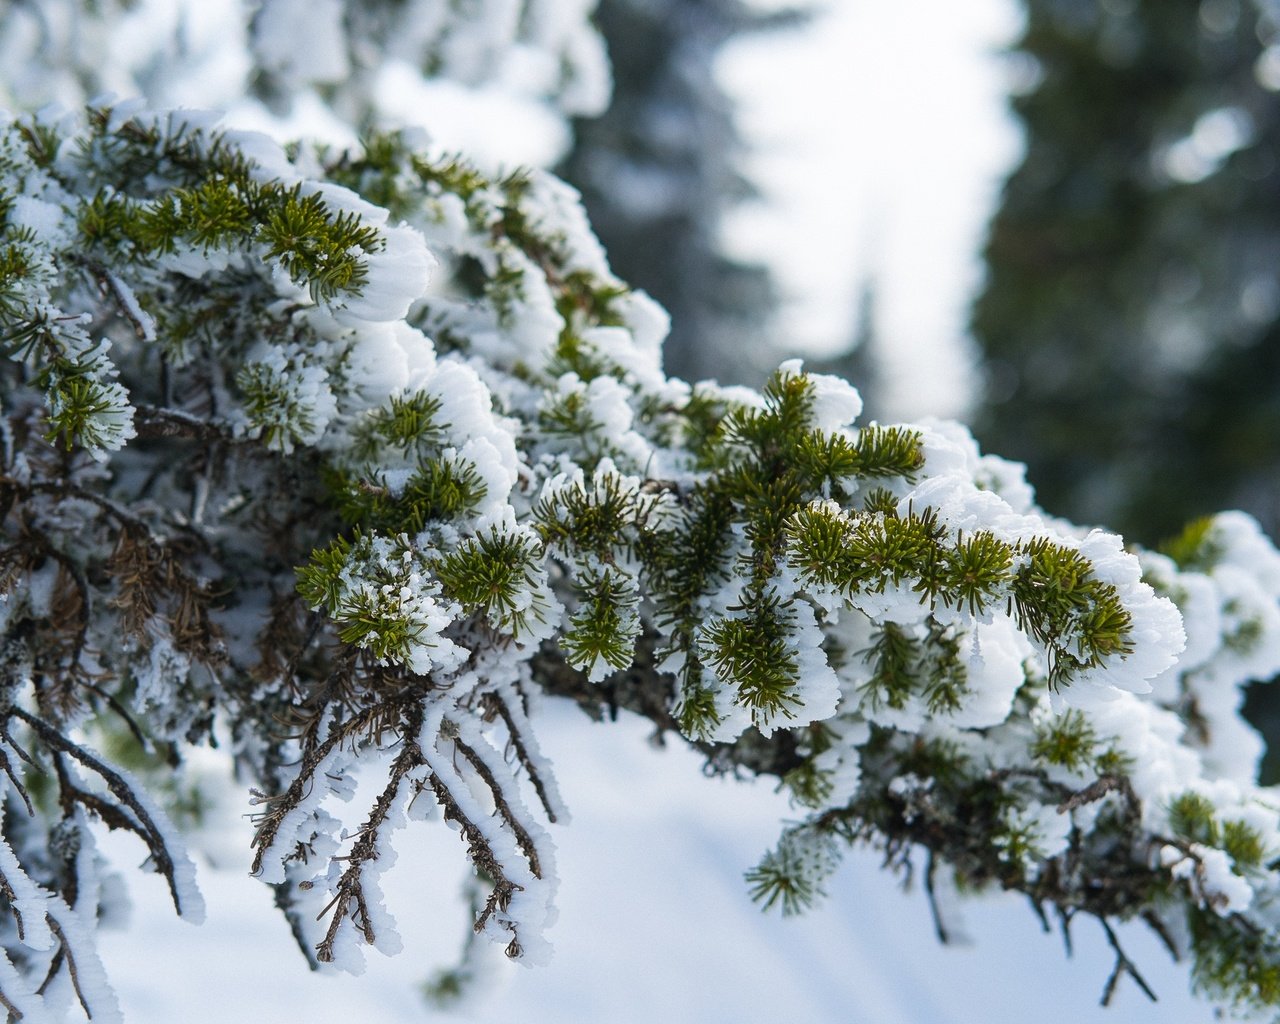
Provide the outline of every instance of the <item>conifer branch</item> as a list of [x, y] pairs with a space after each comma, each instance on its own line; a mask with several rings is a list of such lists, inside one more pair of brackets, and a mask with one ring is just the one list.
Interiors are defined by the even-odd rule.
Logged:
[[522, 730], [516, 723], [508, 703], [497, 692], [491, 691], [484, 695], [482, 702], [501, 718], [507, 730], [508, 737], [519, 763], [529, 777], [548, 820], [553, 824], [557, 822], [557, 818], [553, 803], [547, 789], [547, 783], [529, 753]]
[[[1130, 552], [1115, 535], [1084, 531], [1040, 514], [1017, 473], [952, 425], [859, 425], [860, 399], [851, 385], [786, 362], [757, 393], [668, 380], [658, 358], [662, 313], [611, 275], [575, 199], [544, 173], [491, 178], [461, 160], [418, 153], [405, 135], [374, 135], [359, 152], [267, 152], [182, 117], [91, 108], [81, 124], [0, 118], [0, 398], [0, 586], [5, 591], [0, 771], [32, 815], [22, 865], [59, 824], [44, 820], [33, 761], [11, 735], [20, 722], [51, 757], [64, 820], [91, 814], [142, 837], [179, 903], [171, 837], [133, 782], [71, 737], [81, 727], [175, 758], [225, 720], [258, 809], [252, 860], [315, 962], [344, 962], [344, 927], [381, 944], [376, 882], [401, 806], [429, 787], [488, 889], [474, 924], [519, 957], [540, 946], [555, 875], [541, 817], [564, 821], [553, 777], [537, 749], [531, 689], [570, 699], [598, 721], [632, 710], [701, 753], [710, 772], [778, 777], [800, 814], [748, 878], [753, 896], [790, 914], [823, 896], [844, 847], [867, 842], [907, 878], [925, 856], [924, 886], [940, 939], [944, 885], [1023, 892], [1042, 920], [1097, 916], [1117, 956], [1107, 995], [1125, 973], [1147, 988], [1110, 932], [1110, 922], [1144, 917], [1167, 941], [1187, 920], [1198, 979], [1226, 1002], [1280, 1004], [1280, 952], [1257, 909], [1280, 899], [1280, 875], [1269, 862], [1280, 814], [1232, 757], [1243, 728], [1219, 692], [1280, 668], [1280, 556], [1250, 521], [1225, 514], [1195, 528], [1166, 556]], [[359, 764], [385, 752], [389, 778], [357, 824], [341, 816]], [[21, 935], [4, 941], [10, 963], [36, 963]], [[1184, 630], [1194, 633], [1196, 664], [1177, 663]]]
[[1100, 1005], [1105, 1007], [1110, 1006], [1120, 978], [1123, 974], [1130, 976], [1152, 1003], [1159, 999], [1139, 972], [1137, 968], [1124, 952], [1107, 918], [1099, 917], [1100, 922], [1116, 958], [1115, 964], [1103, 990]]
[[[113, 804], [67, 782], [63, 797], [80, 804], [100, 815], [111, 828], [122, 828], [140, 837], [146, 845], [155, 868], [166, 880], [175, 909], [180, 915], [185, 912], [175, 873], [175, 863], [165, 834], [127, 780], [117, 771], [89, 751], [65, 737], [59, 730], [19, 707], [11, 707], [9, 712], [28, 725], [45, 744], [55, 752], [55, 764], [60, 764], [58, 756], [64, 754], [87, 768], [101, 779], [119, 803]], [[59, 766], [60, 778], [64, 770]]]
[[524, 854], [535, 877], [542, 878], [542, 871], [536, 846], [528, 831], [510, 806], [492, 770], [479, 754], [464, 741], [446, 719], [441, 733], [450, 739], [453, 745], [487, 786], [494, 800], [497, 810], [513, 834], [520, 849]]
[[362, 872], [367, 862], [378, 859], [378, 845], [381, 840], [380, 832], [394, 803], [398, 799], [406, 777], [414, 769], [426, 763], [417, 740], [422, 720], [421, 710], [412, 707], [407, 711], [400, 739], [402, 746], [389, 771], [389, 781], [377, 798], [366, 820], [357, 833], [354, 845], [346, 858], [347, 865], [336, 883], [334, 897], [320, 914], [331, 914], [330, 923], [324, 937], [316, 947], [315, 959], [322, 963], [333, 962], [333, 948], [339, 930], [348, 919], [359, 930], [366, 943], [373, 944], [376, 939], [373, 923], [368, 912], [362, 881]]
[[[446, 820], [456, 822], [467, 844], [469, 858], [478, 870], [492, 880], [492, 889], [475, 921], [474, 930], [477, 934], [482, 932], [496, 913], [504, 911], [509, 907], [511, 897], [523, 887], [507, 876], [480, 828], [463, 812], [446, 786], [435, 772], [428, 774], [428, 782], [443, 810]], [[518, 938], [512, 937], [507, 947], [507, 955], [515, 959], [521, 953]]]
[[58, 972], [64, 962], [76, 997], [87, 1018], [93, 1020], [93, 1009], [83, 990], [79, 971], [74, 953], [60, 925], [52, 915], [46, 915], [47, 925], [58, 940], [59, 946], [45, 980], [37, 990], [37, 994], [43, 994]]

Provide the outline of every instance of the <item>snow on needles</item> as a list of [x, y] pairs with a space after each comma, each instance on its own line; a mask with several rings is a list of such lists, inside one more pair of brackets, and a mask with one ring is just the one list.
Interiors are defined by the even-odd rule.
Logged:
[[[857, 389], [788, 361], [758, 391], [668, 379], [660, 368], [664, 313], [613, 275], [573, 192], [541, 172], [492, 176], [405, 133], [373, 135], [362, 150], [284, 152], [260, 138], [221, 134], [208, 117], [99, 106], [75, 119], [0, 121], [0, 223], [0, 305], [19, 329], [22, 381], [6, 394], [6, 467], [40, 558], [11, 558], [20, 579], [1, 614], [45, 643], [40, 666], [65, 666], [64, 688], [104, 679], [176, 750], [211, 739], [218, 722], [255, 791], [255, 864], [315, 962], [359, 971], [364, 945], [392, 954], [401, 944], [380, 880], [433, 800], [484, 884], [474, 926], [523, 963], [548, 957], [557, 881], [550, 828], [567, 817], [533, 731], [543, 686], [600, 713], [623, 702], [710, 751], [718, 771], [749, 764], [779, 774], [803, 816], [749, 878], [756, 897], [791, 910], [822, 892], [846, 839], [873, 839], [894, 856], [923, 843], [957, 888], [998, 885], [1108, 917], [1141, 905], [1181, 935], [1174, 911], [1214, 914], [1206, 928], [1271, 927], [1280, 889], [1262, 854], [1280, 841], [1273, 797], [1253, 784], [1257, 745], [1238, 713], [1241, 687], [1280, 668], [1280, 556], [1249, 519], [1232, 513], [1195, 525], [1167, 556], [1131, 553], [1114, 534], [1080, 529], [1041, 512], [1017, 467], [985, 455], [957, 424], [861, 424]], [[20, 662], [21, 710], [34, 735], [106, 782], [119, 818], [150, 843], [185, 914], [199, 913], [189, 862], [153, 800], [66, 734], [91, 721], [90, 703], [61, 711]], [[15, 883], [15, 913], [48, 921], [4, 940], [11, 952], [46, 953], [54, 925], [82, 913], [36, 883]], [[25, 871], [46, 832], [0, 851], [1, 868]], [[1094, 877], [1135, 888], [1099, 905]], [[45, 437], [92, 459], [49, 460]], [[64, 798], [94, 801], [63, 771]], [[22, 974], [22, 955], [10, 955], [0, 975]]]

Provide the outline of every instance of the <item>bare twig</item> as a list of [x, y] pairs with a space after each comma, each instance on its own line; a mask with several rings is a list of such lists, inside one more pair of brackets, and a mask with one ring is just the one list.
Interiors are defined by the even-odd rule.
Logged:
[[25, 1016], [13, 1002], [7, 997], [2, 988], [0, 988], [0, 1006], [3, 1006], [8, 1012], [9, 1018], [16, 1022], [20, 1022]]
[[144, 750], [150, 750], [152, 745], [128, 710], [111, 693], [95, 683], [87, 680], [82, 684], [102, 698], [107, 704], [109, 708], [123, 720], [130, 732]]
[[390, 770], [390, 781], [377, 798], [347, 859], [347, 866], [337, 882], [335, 898], [318, 914], [318, 920], [331, 911], [333, 915], [324, 938], [316, 947], [316, 960], [325, 963], [332, 962], [334, 944], [343, 922], [349, 918], [360, 931], [366, 942], [372, 944], [376, 938], [368, 912], [362, 879], [365, 864], [378, 858], [377, 844], [379, 833], [398, 795], [405, 778], [412, 770], [426, 763], [417, 739], [422, 722], [421, 707], [413, 706], [405, 717], [402, 733], [403, 745]]
[[204, 419], [181, 410], [142, 405], [137, 407], [134, 420], [135, 428], [140, 438], [177, 438], [211, 442], [231, 442], [235, 440], [230, 433]]
[[[119, 773], [93, 754], [73, 742], [44, 720], [17, 707], [12, 707], [12, 713], [30, 725], [43, 741], [56, 751], [66, 754], [98, 775], [106, 784], [109, 791], [137, 820], [132, 820], [117, 806], [117, 816], [103, 818], [112, 827], [123, 827], [133, 832], [143, 839], [158, 870], [166, 879], [175, 908], [180, 915], [183, 911], [175, 874], [174, 862], [162, 833], [129, 784]], [[76, 799], [91, 806], [98, 813], [108, 812], [112, 805], [77, 788]]]
[[1140, 915], [1142, 919], [1161, 941], [1175, 962], [1180, 960], [1181, 956], [1172, 936], [1155, 911], [1151, 909], [1147, 909]]
[[1110, 945], [1116, 956], [1115, 965], [1105, 985], [1100, 1005], [1106, 1007], [1111, 1005], [1121, 974], [1128, 974], [1153, 1003], [1159, 1000], [1156, 995], [1121, 948], [1117, 936], [1105, 917], [1098, 917]]
[[[445, 819], [456, 822], [468, 844], [468, 854], [475, 866], [493, 880], [493, 889], [486, 900], [485, 904], [474, 925], [475, 932], [483, 931], [495, 911], [507, 909], [512, 895], [524, 888], [507, 877], [482, 832], [462, 811], [443, 782], [436, 773], [432, 771], [428, 780], [443, 810]], [[514, 937], [507, 948], [507, 954], [512, 957], [518, 956], [521, 951], [517, 941]]]
[[89, 1020], [93, 1020], [93, 1013], [80, 984], [79, 974], [74, 954], [68, 941], [61, 927], [52, 915], [47, 915], [47, 921], [50, 929], [58, 939], [60, 944], [59, 950], [50, 969], [50, 974], [39, 990], [42, 994], [45, 987], [56, 973], [58, 958], [65, 959], [69, 976], [78, 1001]]
[[14, 920], [19, 941], [25, 941], [25, 924], [22, 913], [18, 908], [15, 891], [8, 877], [0, 869], [0, 893], [8, 903], [8, 909]]
[[34, 815], [34, 808], [26, 787], [18, 776], [8, 756], [3, 749], [0, 749], [0, 768], [5, 774], [25, 805], [28, 815]]
[[535, 843], [525, 827], [511, 809], [493, 772], [476, 751], [455, 734], [451, 738], [456, 748], [479, 775], [490, 790], [498, 811], [513, 833], [520, 848], [529, 862], [530, 868], [535, 877], [542, 878], [541, 868]]
[[26, 489], [32, 493], [46, 493], [77, 498], [95, 505], [107, 513], [122, 525], [134, 528], [144, 535], [150, 537], [152, 533], [151, 528], [146, 522], [109, 498], [64, 479], [57, 480], [37, 480], [30, 483]]
[[314, 774], [327, 755], [364, 728], [365, 720], [382, 709], [367, 709], [351, 721], [340, 726], [335, 725], [324, 739], [311, 743], [298, 772], [285, 792], [276, 797], [264, 798], [261, 802], [270, 804], [272, 808], [260, 817], [251, 845], [257, 850], [251, 866], [251, 874], [261, 874], [263, 858], [273, 845], [279, 828], [288, 812], [304, 799], [314, 781]]
[[1073, 957], [1074, 949], [1073, 938], [1071, 932], [1071, 925], [1074, 915], [1074, 910], [1065, 907], [1060, 902], [1056, 907], [1059, 920], [1060, 931], [1063, 939], [1065, 955], [1069, 958]]
[[1052, 926], [1039, 899], [1032, 894], [1027, 894], [1028, 901], [1032, 909], [1040, 923], [1042, 928], [1042, 932], [1048, 935], [1052, 930]]
[[1135, 799], [1130, 782], [1126, 777], [1114, 775], [1102, 775], [1087, 787], [1075, 792], [1058, 804], [1057, 813], [1062, 814], [1098, 800], [1111, 792], [1121, 792], [1131, 804]]
[[512, 746], [521, 765], [526, 771], [549, 821], [555, 824], [557, 817], [543, 780], [528, 752], [521, 730], [517, 727], [510, 708], [497, 692], [490, 692], [484, 696], [488, 704], [494, 709], [505, 724]]
[[935, 885], [936, 862], [934, 852], [929, 850], [924, 877], [924, 886], [937, 938], [940, 943], [945, 945], [950, 943], [950, 937], [945, 925], [937, 900]]

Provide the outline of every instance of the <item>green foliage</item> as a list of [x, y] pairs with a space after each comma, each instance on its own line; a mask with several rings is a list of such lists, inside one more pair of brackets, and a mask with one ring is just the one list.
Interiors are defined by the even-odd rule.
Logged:
[[1265, 624], [1254, 614], [1249, 614], [1239, 601], [1233, 599], [1226, 602], [1222, 609], [1232, 628], [1223, 635], [1223, 643], [1226, 648], [1241, 655], [1246, 655], [1257, 649], [1266, 636]]
[[873, 478], [900, 477], [910, 480], [924, 464], [921, 435], [918, 431], [900, 427], [886, 427], [873, 424], [859, 430], [855, 446], [858, 465], [857, 471], [860, 475]]
[[1244, 1014], [1256, 1014], [1273, 1010], [1280, 1002], [1280, 943], [1274, 934], [1262, 930], [1236, 917], [1224, 918], [1207, 908], [1193, 908], [1188, 911], [1193, 957], [1192, 974], [1195, 985], [1212, 999]]
[[873, 706], [885, 705], [898, 711], [904, 707], [915, 686], [916, 680], [914, 671], [920, 655], [918, 645], [901, 627], [891, 623], [886, 623], [869, 650], [865, 653], [871, 660], [873, 672], [864, 689]]
[[39, 118], [22, 122], [17, 128], [23, 140], [26, 152], [37, 167], [46, 168], [51, 165], [57, 155], [60, 139], [57, 131], [54, 125], [42, 122]]
[[420, 391], [405, 395], [392, 395], [387, 404], [369, 411], [353, 431], [355, 452], [362, 460], [373, 460], [387, 448], [407, 459], [414, 451], [426, 446], [439, 446], [449, 424], [438, 422], [437, 416], [443, 404], [438, 397]]
[[629, 294], [629, 289], [617, 282], [605, 280], [588, 270], [579, 267], [565, 276], [562, 290], [556, 302], [557, 311], [568, 325], [580, 320], [596, 325], [609, 326], [621, 326], [623, 321], [615, 310], [616, 302]]
[[376, 229], [364, 223], [352, 212], [333, 214], [317, 194], [302, 195], [300, 185], [285, 191], [273, 190], [264, 195], [266, 215], [258, 229], [258, 240], [267, 246], [267, 257], [278, 260], [294, 281], [307, 284], [314, 301], [327, 301], [342, 293], [357, 292], [367, 280], [367, 265], [360, 255], [379, 251], [384, 245]]
[[1231, 858], [1237, 872], [1260, 869], [1268, 852], [1261, 833], [1247, 822], [1239, 819], [1219, 819], [1213, 802], [1201, 794], [1189, 791], [1180, 795], [1171, 802], [1169, 815], [1171, 827], [1175, 835], [1188, 842], [1224, 849]]
[[979, 531], [969, 536], [959, 535], [954, 547], [945, 549], [936, 563], [938, 574], [936, 580], [929, 580], [926, 592], [941, 599], [945, 605], [960, 607], [975, 615], [998, 600], [1010, 575], [1014, 557], [1014, 548], [986, 531]]
[[790, 641], [793, 629], [790, 610], [776, 592], [769, 591], [750, 602], [747, 606], [734, 609], [735, 614], [710, 621], [701, 630], [701, 655], [722, 680], [729, 682], [737, 688], [740, 703], [751, 710], [753, 721], [762, 722], [777, 716], [792, 718], [798, 701], [791, 692], [797, 680], [798, 658]]
[[775, 849], [769, 852], [756, 867], [745, 874], [751, 897], [765, 910], [778, 907], [784, 916], [791, 916], [802, 912], [826, 895], [824, 884], [826, 878], [839, 863], [839, 854], [833, 836], [812, 827], [801, 827], [786, 831]]
[[833, 738], [821, 724], [814, 724], [803, 734], [804, 757], [801, 763], [783, 776], [782, 785], [786, 788], [795, 804], [804, 807], [816, 809], [826, 805], [834, 793], [834, 782], [830, 773], [818, 767], [815, 759], [833, 745]]
[[186, 238], [204, 253], [219, 248], [252, 232], [255, 228], [253, 208], [236, 183], [212, 178], [191, 189], [183, 190], [175, 195], [171, 201], [149, 211], [148, 217], [164, 221], [164, 230], [177, 235], [180, 229]]
[[346, 593], [334, 614], [339, 626], [338, 636], [346, 644], [368, 650], [379, 661], [407, 662], [411, 659], [413, 646], [423, 638], [427, 631], [427, 626], [406, 616], [399, 602], [386, 600], [384, 595], [359, 591]]
[[1010, 583], [1019, 626], [1046, 647], [1049, 657], [1049, 686], [1058, 687], [1081, 668], [1098, 667], [1106, 658], [1131, 652], [1131, 620], [1114, 587], [1093, 577], [1088, 559], [1075, 550], [1040, 537], [1019, 546], [1024, 560]]
[[102, 427], [102, 418], [120, 412], [119, 389], [101, 380], [99, 363], [88, 361], [55, 358], [42, 371], [39, 380], [48, 397], [48, 428], [44, 436], [50, 441], [59, 441], [62, 447], [69, 451], [76, 445], [88, 448], [98, 448], [108, 442]]
[[572, 372], [582, 381], [587, 382], [608, 373], [621, 376], [620, 371], [601, 355], [596, 348], [567, 326], [560, 333], [552, 359], [547, 363], [546, 374], [553, 378]]
[[337, 612], [344, 587], [342, 573], [349, 561], [354, 545], [360, 543], [361, 536], [357, 533], [354, 541], [343, 537], [336, 538], [326, 546], [313, 551], [307, 564], [296, 569], [298, 593], [311, 608], [324, 608], [331, 616]]
[[150, 199], [136, 199], [103, 189], [79, 205], [77, 219], [81, 232], [100, 251], [111, 253], [133, 252], [154, 256], [176, 252], [181, 243], [205, 252], [249, 245], [265, 247], [265, 257], [278, 263], [296, 283], [307, 286], [314, 301], [327, 302], [340, 295], [357, 293], [367, 280], [367, 255], [381, 250], [385, 245], [379, 231], [350, 212], [333, 213], [318, 193], [303, 194], [301, 185], [254, 181], [243, 167], [235, 167], [235, 175], [215, 175], [190, 186], [172, 188]]
[[577, 480], [539, 499], [533, 511], [534, 520], [545, 543], [569, 553], [593, 555], [607, 562], [618, 556], [632, 556], [640, 542], [639, 534], [653, 510], [654, 498], [624, 484], [617, 473], [597, 473], [589, 485], [585, 480]]
[[[359, 872], [401, 797], [435, 798], [460, 831], [484, 884], [474, 906], [482, 931], [506, 933], [516, 956], [520, 909], [542, 880], [541, 833], [516, 795], [527, 784], [553, 821], [558, 804], [526, 727], [539, 687], [571, 696], [589, 710], [632, 707], [694, 742], [717, 770], [775, 774], [807, 815], [748, 878], [756, 899], [791, 914], [820, 896], [842, 842], [877, 841], [894, 865], [921, 848], [973, 890], [999, 883], [1066, 912], [1125, 917], [1201, 899], [1220, 911], [1235, 894], [1213, 892], [1213, 871], [1187, 881], [1151, 851], [1231, 858], [1239, 882], [1264, 895], [1272, 883], [1267, 805], [1248, 791], [1229, 813], [1196, 796], [1218, 780], [1190, 741], [1175, 749], [1188, 792], [1169, 807], [1171, 835], [1155, 833], [1131, 750], [1160, 752], [1191, 699], [1155, 708], [1122, 738], [1103, 737], [1090, 708], [1056, 715], [1043, 682], [1062, 687], [1098, 666], [1097, 684], [1137, 690], [1172, 654], [1176, 620], [1138, 584], [1138, 562], [1108, 547], [1107, 584], [1071, 530], [1003, 504], [987, 470], [927, 457], [944, 438], [927, 430], [831, 422], [856, 404], [839, 384], [785, 367], [757, 395], [665, 380], [646, 337], [660, 319], [606, 272], [563, 191], [533, 173], [493, 181], [461, 163], [412, 156], [401, 138], [373, 136], [363, 155], [326, 156], [340, 181], [403, 213], [439, 258], [443, 282], [426, 293], [404, 280], [405, 321], [363, 320], [352, 302], [368, 284], [385, 296], [403, 274], [375, 281], [384, 236], [358, 216], [328, 210], [324, 185], [274, 182], [215, 137], [166, 125], [95, 121], [66, 159], [94, 172], [55, 183], [70, 195], [61, 225], [77, 246], [0, 227], [0, 325], [7, 354], [25, 363], [6, 374], [0, 582], [8, 596], [2, 667], [21, 683], [10, 715], [50, 718], [40, 742], [73, 757], [59, 728], [89, 722], [115, 699], [165, 701], [166, 742], [189, 742], [225, 713], [264, 793], [256, 848], [284, 877], [299, 935], [314, 927], [305, 887], [340, 880], [324, 954], [339, 930], [361, 922]], [[288, 834], [316, 786], [341, 791], [345, 762], [376, 746], [388, 750], [389, 784], [332, 864], [304, 864], [309, 833]], [[1223, 642], [1267, 643], [1265, 619], [1223, 600]], [[54, 813], [79, 792], [58, 777], [33, 812]], [[1100, 801], [1099, 814], [1050, 817]]]
[[732, 407], [712, 391], [695, 387], [689, 399], [681, 410], [679, 419], [671, 421], [680, 425], [678, 434], [665, 438], [670, 443], [682, 445], [690, 452], [699, 471], [719, 468], [725, 455], [723, 423]]
[[935, 623], [931, 625], [925, 648], [928, 654], [923, 673], [925, 683], [923, 694], [929, 713], [935, 715], [954, 714], [960, 710], [968, 693], [968, 673], [960, 658], [960, 640], [953, 630], [941, 627]]
[[898, 500], [891, 491], [883, 487], [874, 487], [867, 492], [862, 501], [863, 511], [873, 515], [878, 514], [893, 517], [897, 516]]
[[633, 663], [635, 655], [635, 639], [639, 634], [641, 623], [637, 613], [638, 593], [634, 579], [616, 570], [606, 569], [588, 573], [577, 581], [580, 603], [560, 641], [569, 663], [594, 676], [598, 661], [612, 670], [625, 669]]
[[1073, 709], [1037, 727], [1031, 751], [1033, 756], [1046, 762], [1079, 773], [1094, 761], [1097, 739], [1091, 724], [1081, 712]]
[[308, 563], [295, 570], [298, 592], [313, 608], [323, 609], [334, 621], [339, 639], [345, 644], [368, 651], [380, 664], [407, 664], [413, 661], [416, 647], [434, 647], [430, 617], [439, 589], [429, 580], [421, 581], [423, 562], [403, 535], [394, 540], [374, 534], [356, 532], [351, 540], [340, 538], [313, 552]]
[[312, 406], [301, 399], [296, 388], [296, 378], [301, 367], [292, 363], [286, 368], [256, 361], [243, 364], [236, 375], [235, 382], [246, 415], [268, 447], [286, 452], [315, 439], [318, 427]]
[[1059, 686], [1080, 669], [1099, 666], [1105, 658], [1131, 651], [1130, 619], [1114, 587], [1093, 577], [1089, 562], [1078, 551], [1040, 537], [1013, 546], [984, 531], [950, 542], [932, 509], [919, 514], [850, 513], [818, 502], [796, 512], [788, 522], [788, 560], [805, 584], [829, 588], [851, 598], [862, 592], [882, 593], [889, 587], [911, 586], [932, 603], [965, 607], [972, 614], [981, 614], [1010, 598], [1021, 627], [1044, 646], [1050, 657], [1050, 685]]
[[485, 497], [486, 489], [474, 467], [465, 461], [441, 458], [423, 458], [398, 490], [393, 490], [372, 470], [360, 475], [337, 471], [332, 474], [331, 485], [337, 495], [339, 511], [348, 523], [377, 530], [388, 535], [407, 534], [414, 537], [430, 523], [455, 519], [473, 514]]
[[548, 395], [538, 411], [537, 420], [538, 429], [550, 440], [561, 443], [577, 453], [585, 471], [592, 472], [603, 459], [620, 456], [617, 446], [604, 430], [604, 424], [594, 417], [586, 390], [580, 386]]
[[547, 612], [538, 596], [538, 575], [542, 560], [542, 552], [537, 542], [529, 534], [512, 532], [495, 527], [462, 541], [453, 551], [433, 562], [434, 569], [447, 594], [459, 602], [467, 613], [481, 612], [493, 627], [501, 632], [518, 637], [530, 630], [534, 621], [542, 622]]
[[934, 585], [932, 567], [938, 560], [939, 544], [943, 534], [932, 509], [920, 515], [848, 514], [830, 505], [814, 503], [797, 511], [787, 524], [789, 562], [805, 583], [835, 590], [849, 597], [861, 592], [883, 593], [887, 587], [914, 581], [922, 591]]
[[810, 884], [805, 876], [787, 870], [788, 865], [780, 864], [775, 854], [771, 853], [757, 866], [744, 875], [752, 899], [761, 905], [762, 909], [769, 910], [779, 906], [784, 916], [795, 916], [811, 908], [822, 893]]
[[1222, 848], [1226, 850], [1238, 871], [1261, 868], [1268, 852], [1261, 833], [1247, 822], [1237, 819], [1227, 819], [1222, 824]]
[[1213, 537], [1214, 518], [1209, 515], [1195, 519], [1188, 523], [1178, 535], [1160, 545], [1160, 551], [1170, 557], [1184, 570], [1205, 572], [1212, 569], [1220, 557], [1221, 552]]
[[1195, 792], [1187, 792], [1180, 795], [1172, 801], [1169, 811], [1170, 825], [1176, 835], [1190, 842], [1211, 846], [1218, 846], [1221, 840], [1220, 826], [1216, 818], [1214, 805], [1207, 797]]
[[765, 406], [761, 409], [739, 406], [730, 411], [723, 422], [724, 440], [730, 445], [746, 449], [758, 461], [771, 467], [782, 455], [797, 447], [808, 435], [813, 405], [812, 388], [805, 374], [777, 372], [770, 377], [761, 392]]
[[797, 446], [797, 467], [803, 479], [815, 481], [839, 481], [851, 478], [857, 474], [861, 464], [858, 451], [850, 440], [842, 435], [812, 431], [805, 435]]

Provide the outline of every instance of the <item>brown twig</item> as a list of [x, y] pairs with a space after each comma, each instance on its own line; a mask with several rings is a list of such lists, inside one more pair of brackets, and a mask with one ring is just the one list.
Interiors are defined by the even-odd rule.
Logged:
[[[494, 912], [506, 909], [514, 892], [521, 891], [523, 887], [507, 878], [482, 832], [462, 811], [443, 782], [435, 772], [431, 772], [428, 781], [442, 808], [445, 819], [457, 823], [463, 836], [468, 844], [468, 855], [477, 868], [493, 880], [493, 888], [474, 924], [474, 931], [483, 931]], [[519, 956], [520, 948], [514, 937], [507, 948], [508, 956]], [[514, 927], [508, 926], [514, 933]]]
[[509, 707], [497, 692], [490, 692], [485, 695], [485, 700], [497, 713], [506, 727], [512, 746], [519, 762], [526, 772], [530, 780], [549, 821], [555, 824], [557, 817], [543, 780], [530, 757], [521, 732], [515, 722]]
[[57, 972], [60, 958], [65, 960], [73, 989], [80, 1004], [89, 1020], [93, 1020], [93, 1013], [82, 989], [73, 951], [61, 927], [51, 914], [46, 916], [49, 927], [58, 939], [60, 944], [58, 952], [51, 964], [49, 975], [37, 991], [41, 994]]
[[1109, 774], [1101, 776], [1088, 786], [1073, 793], [1057, 805], [1057, 813], [1062, 814], [1098, 800], [1111, 792], [1121, 792], [1132, 807], [1136, 799], [1129, 781], [1127, 777]]
[[493, 772], [476, 751], [463, 741], [456, 733], [450, 737], [458, 751], [480, 776], [491, 792], [496, 808], [515, 836], [518, 845], [528, 861], [533, 875], [538, 878], [542, 877], [538, 853], [532, 837], [511, 809]]
[[347, 859], [347, 866], [338, 880], [335, 896], [319, 915], [318, 920], [331, 911], [333, 915], [324, 938], [316, 947], [316, 961], [332, 963], [334, 944], [343, 922], [349, 918], [360, 931], [366, 942], [372, 944], [376, 938], [368, 912], [362, 881], [363, 870], [366, 864], [378, 858], [377, 842], [380, 831], [394, 803], [406, 776], [414, 769], [426, 763], [417, 739], [422, 722], [421, 706], [414, 706], [405, 716], [402, 733], [403, 745], [390, 770], [390, 781], [377, 798]]
[[206, 420], [181, 410], [141, 405], [136, 408], [134, 422], [138, 437], [145, 439], [176, 438], [212, 442], [233, 442], [237, 440], [228, 432]]
[[[74, 743], [42, 719], [18, 707], [12, 707], [11, 712], [29, 725], [43, 741], [56, 751], [66, 754], [95, 773], [104, 781], [112, 795], [136, 817], [132, 822], [119, 806], [113, 818], [104, 818], [111, 827], [127, 828], [143, 839], [158, 870], [166, 879], [175, 908], [180, 915], [183, 911], [177, 885], [174, 862], [161, 832], [130, 786], [119, 773], [87, 750]], [[76, 797], [82, 803], [96, 803], [95, 811], [101, 813], [112, 805], [77, 788]]]
[[942, 945], [950, 944], [950, 936], [947, 930], [938, 903], [935, 885], [936, 860], [933, 851], [929, 851], [924, 876], [924, 886], [937, 938]]
[[24, 784], [17, 774], [7, 754], [0, 748], [0, 768], [8, 778], [22, 800], [29, 816], [33, 816], [35, 812], [30, 796]]
[[1100, 1003], [1104, 1008], [1111, 1005], [1121, 974], [1128, 974], [1153, 1003], [1158, 1001], [1156, 995], [1120, 946], [1117, 936], [1105, 917], [1098, 917], [1110, 945], [1116, 956], [1115, 965], [1106, 983]]

